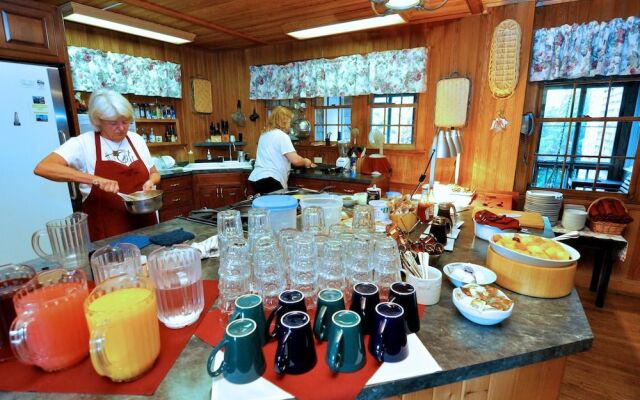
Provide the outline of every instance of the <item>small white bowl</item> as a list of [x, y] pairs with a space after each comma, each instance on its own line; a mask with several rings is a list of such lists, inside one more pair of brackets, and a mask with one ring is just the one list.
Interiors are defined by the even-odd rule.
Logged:
[[356, 202], [356, 198], [355, 200], [353, 196], [342, 196], [343, 206], [346, 207], [353, 207]]
[[[467, 302], [470, 297], [465, 295], [460, 288], [454, 288], [452, 295], [452, 300], [454, 305], [463, 316], [475, 323], [482, 325], [494, 325], [503, 321], [511, 315], [514, 307], [513, 303], [508, 310], [503, 311], [494, 309], [481, 311], [470, 306]], [[498, 290], [498, 296], [508, 298], [502, 291]]]
[[442, 270], [454, 286], [459, 287], [465, 284], [474, 282], [471, 274], [464, 272], [464, 266], [468, 267], [472, 269], [477, 280], [476, 284], [485, 285], [490, 284], [495, 282], [498, 276], [491, 270], [485, 267], [476, 264], [461, 262], [455, 262], [445, 265]]

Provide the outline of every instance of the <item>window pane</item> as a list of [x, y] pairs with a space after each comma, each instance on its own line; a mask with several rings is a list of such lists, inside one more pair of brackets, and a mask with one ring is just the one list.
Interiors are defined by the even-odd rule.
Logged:
[[413, 131], [413, 127], [401, 127], [400, 130], [400, 144], [410, 144], [412, 143]]
[[[575, 151], [575, 155], [580, 155], [595, 156], [599, 155], [603, 130], [604, 126], [604, 122], [583, 122], [577, 124], [578, 134], [578, 139]], [[584, 158], [580, 158], [580, 161], [588, 161]]]
[[373, 108], [371, 111], [371, 124], [374, 125], [379, 125], [384, 124], [384, 108]]
[[342, 98], [342, 104], [345, 105], [351, 106], [352, 104], [352, 98], [351, 96], [347, 96]]
[[[640, 122], [636, 121], [631, 123], [627, 150], [625, 155], [628, 157], [634, 157], [636, 156], [638, 144], [640, 140]], [[630, 123], [621, 123], [623, 130]]]
[[341, 139], [339, 140], [346, 141], [350, 141], [351, 137], [351, 131], [350, 127], [346, 126], [342, 126], [341, 129], [341, 135], [340, 133]]
[[387, 132], [387, 139], [388, 137], [387, 143], [392, 144], [398, 144], [399, 140], [398, 135], [398, 127], [388, 127]]
[[393, 104], [398, 104], [398, 105], [402, 104], [402, 96], [391, 96], [390, 99], [390, 103]]
[[624, 87], [612, 87], [609, 100], [609, 104], [607, 108], [606, 115], [610, 117], [616, 117], [620, 116], [621, 112], [622, 103], [623, 99]]
[[557, 164], [547, 165], [543, 165], [539, 166], [535, 172], [534, 178], [532, 183], [534, 187], [547, 188], [556, 188], [560, 187], [561, 172], [562, 164], [561, 162]]
[[341, 119], [341, 123], [346, 125], [350, 125], [351, 123], [351, 109], [349, 108], [342, 108], [341, 110], [340, 108]]
[[415, 101], [415, 96], [404, 96], [402, 100], [402, 103], [405, 104], [413, 104]]
[[400, 109], [398, 108], [389, 108], [388, 111], [389, 109], [390, 124], [395, 125], [399, 124], [400, 118]]
[[415, 109], [413, 107], [409, 108], [404, 108], [401, 110], [400, 119], [400, 124], [405, 125], [413, 125], [414, 121], [414, 113]]
[[315, 132], [314, 137], [316, 141], [323, 141], [324, 139], [324, 126], [322, 125], [315, 125]]
[[316, 125], [321, 125], [325, 123], [324, 114], [324, 110], [322, 109], [316, 109], [315, 112], [315, 121]]
[[[567, 148], [567, 141], [569, 140], [570, 132], [570, 122], [550, 122], [548, 123], [543, 123], [542, 125], [538, 149], [538, 154], [553, 155], [564, 155]], [[548, 157], [544, 159], [550, 160], [554, 159], [554, 157]]]
[[543, 103], [543, 118], [554, 118], [569, 117], [570, 115], [573, 93], [573, 87], [547, 87], [544, 92]]
[[335, 141], [337, 141], [337, 137], [338, 127], [334, 125], [328, 125], [330, 126], [326, 126], [326, 131], [328, 135], [329, 133], [330, 140]]
[[326, 109], [326, 124], [337, 124], [339, 123], [338, 116], [338, 109]]
[[587, 87], [584, 102], [577, 114], [578, 117], [588, 116], [594, 118], [600, 118], [605, 116], [607, 101], [607, 96], [609, 91], [609, 87]]
[[374, 96], [373, 101], [373, 103], [380, 104], [382, 104], [387, 103], [387, 99], [386, 96]]

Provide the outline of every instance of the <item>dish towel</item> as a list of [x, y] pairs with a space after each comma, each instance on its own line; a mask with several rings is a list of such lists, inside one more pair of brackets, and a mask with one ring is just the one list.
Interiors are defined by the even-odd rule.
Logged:
[[520, 230], [520, 224], [518, 220], [504, 215], [498, 215], [487, 210], [478, 211], [474, 216], [475, 221], [478, 223], [495, 227], [502, 230], [511, 229]]
[[205, 240], [201, 242], [196, 243], [192, 243], [191, 246], [197, 249], [201, 252], [201, 259], [204, 259], [212, 257], [219, 257], [218, 235], [214, 235]]
[[142, 235], [130, 235], [121, 238], [109, 244], [112, 246], [116, 246], [121, 243], [127, 243], [132, 244], [136, 246], [141, 249], [151, 244], [149, 237]]
[[194, 239], [196, 237], [193, 233], [186, 231], [182, 228], [180, 228], [175, 230], [167, 232], [152, 236], [149, 238], [152, 243], [163, 246], [170, 246], [174, 244], [178, 244], [188, 240]]

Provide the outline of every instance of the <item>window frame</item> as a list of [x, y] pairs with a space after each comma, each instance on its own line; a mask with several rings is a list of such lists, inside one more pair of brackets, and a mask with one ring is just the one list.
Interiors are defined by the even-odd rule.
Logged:
[[[384, 143], [384, 148], [388, 149], [403, 150], [412, 150], [416, 148], [418, 132], [418, 121], [420, 94], [418, 93], [396, 93], [394, 94], [371, 94], [367, 96], [367, 105], [368, 113], [367, 120], [368, 132], [370, 132], [373, 128], [381, 125], [373, 124], [372, 122], [373, 110], [376, 108], [400, 108], [413, 108], [413, 121], [411, 125], [401, 124], [400, 118], [398, 118], [398, 124], [382, 125], [388, 127], [398, 127], [398, 139], [400, 135], [400, 128], [410, 126], [412, 127], [411, 143]], [[384, 96], [388, 98], [399, 96], [401, 97], [412, 96], [414, 101], [413, 103], [393, 104], [395, 103], [375, 103], [374, 98]], [[367, 143], [372, 146], [375, 146], [370, 140], [369, 134], [367, 134]]]
[[[578, 195], [585, 198], [592, 199], [604, 196], [615, 196], [627, 200], [635, 198], [638, 192], [636, 188], [639, 182], [640, 166], [640, 146], [636, 152], [635, 157], [631, 158], [621, 155], [616, 155], [616, 149], [627, 148], [630, 137], [623, 138], [621, 134], [624, 124], [617, 124], [612, 154], [611, 156], [603, 155], [602, 151], [608, 122], [629, 122], [629, 129], [633, 127], [632, 122], [640, 123], [640, 116], [606, 117], [611, 93], [611, 88], [617, 84], [628, 85], [635, 85], [640, 95], [640, 75], [633, 76], [623, 77], [616, 76], [608, 77], [559, 80], [544, 82], [540, 82], [535, 85], [538, 94], [536, 102], [535, 127], [532, 143], [532, 149], [526, 152], [530, 157], [527, 167], [527, 189], [553, 190], [572, 196]], [[572, 168], [582, 163], [578, 162], [568, 163], [567, 159], [587, 158], [619, 160], [633, 159], [633, 164], [629, 186], [628, 193], [591, 190], [596, 185], [589, 186], [589, 190], [580, 190], [568, 188], [547, 188], [534, 185], [534, 177], [540, 163], [536, 160], [538, 156], [548, 155], [538, 152], [543, 123], [569, 123], [568, 129], [572, 132], [573, 147], [570, 152], [563, 152], [561, 156], [561, 183], [566, 179], [564, 175]], [[576, 98], [576, 88], [584, 87], [585, 92], [588, 87], [596, 87], [602, 84], [609, 89], [605, 106], [605, 116], [601, 117], [578, 116], [574, 117], [570, 116], [574, 113], [574, 102]], [[560, 117], [542, 118], [545, 88], [554, 86], [573, 86], [572, 102], [569, 117]], [[599, 154], [595, 156], [576, 155], [575, 148], [579, 139], [580, 123], [599, 122], [603, 123]], [[597, 165], [595, 175], [597, 176], [601, 170], [596, 160], [593, 164], [584, 161], [584, 165]], [[611, 162], [608, 168], [612, 168], [615, 163]], [[584, 101], [585, 96], [581, 96], [580, 102]], [[620, 107], [624, 107], [624, 102]]]
[[[326, 126], [336, 126], [339, 128], [342, 126], [348, 126], [349, 130], [349, 141], [351, 141], [351, 128], [353, 124], [353, 119], [354, 111], [353, 107], [355, 96], [325, 96], [321, 97], [309, 98], [309, 104], [307, 108], [311, 113], [311, 117], [310, 121], [312, 126], [313, 134], [309, 141], [316, 143], [320, 143], [325, 141], [325, 139], [316, 139], [316, 110], [328, 110], [333, 109], [337, 110], [339, 116], [338, 119], [341, 120], [341, 110], [345, 109], [349, 109], [350, 115], [350, 120], [348, 124], [341, 123], [335, 124], [322, 124], [326, 130]], [[316, 103], [319, 99], [335, 97], [340, 98], [340, 104], [332, 106], [333, 105], [325, 106], [318, 106]], [[350, 99], [350, 104], [344, 104], [343, 99], [349, 97]], [[337, 137], [336, 140], [329, 140], [333, 143], [337, 143]], [[346, 140], [344, 136], [340, 137], [344, 141]]]

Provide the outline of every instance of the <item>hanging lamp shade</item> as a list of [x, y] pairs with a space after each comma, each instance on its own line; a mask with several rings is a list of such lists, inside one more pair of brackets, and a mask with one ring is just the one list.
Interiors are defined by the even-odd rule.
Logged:
[[461, 138], [460, 131], [455, 129], [451, 131], [451, 136], [456, 150], [456, 154], [461, 154], [463, 149], [462, 141]]
[[435, 153], [436, 158], [447, 158], [452, 157], [448, 142], [446, 138], [445, 132], [443, 130], [439, 130], [437, 135], [436, 142], [436, 155]]
[[451, 156], [454, 157], [458, 154], [455, 145], [453, 138], [453, 131], [448, 131], [444, 133], [449, 147], [449, 151]]

